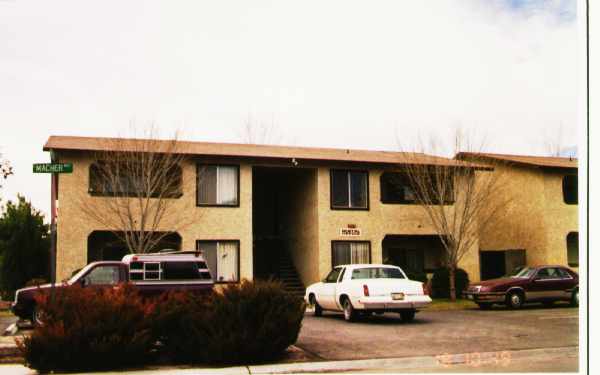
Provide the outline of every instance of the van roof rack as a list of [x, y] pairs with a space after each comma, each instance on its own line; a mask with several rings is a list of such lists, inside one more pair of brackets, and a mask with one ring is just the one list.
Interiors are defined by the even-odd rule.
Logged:
[[157, 255], [186, 255], [192, 254], [197, 256], [203, 253], [199, 250], [189, 250], [183, 251], [171, 249], [162, 249], [164, 250], [160, 250], [157, 252], [149, 253], [135, 254], [131, 254], [134, 255], [138, 256]]

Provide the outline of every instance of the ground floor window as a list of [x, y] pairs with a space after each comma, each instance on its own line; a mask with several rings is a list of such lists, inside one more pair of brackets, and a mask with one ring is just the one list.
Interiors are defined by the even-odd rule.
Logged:
[[332, 241], [332, 266], [334, 267], [338, 265], [366, 263], [370, 263], [371, 259], [371, 255], [370, 242], [364, 241]]
[[579, 251], [578, 236], [578, 232], [570, 232], [567, 236], [567, 253], [568, 265], [572, 267], [579, 267]]
[[239, 241], [210, 241], [198, 240], [196, 243], [197, 250], [201, 250], [215, 282], [239, 282]]

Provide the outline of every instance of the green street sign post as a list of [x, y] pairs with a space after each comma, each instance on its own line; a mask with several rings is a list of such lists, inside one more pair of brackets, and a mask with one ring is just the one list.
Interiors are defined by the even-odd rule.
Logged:
[[37, 163], [33, 165], [33, 173], [72, 173], [73, 169], [73, 163]]
[[58, 178], [58, 173], [73, 173], [73, 163], [35, 163], [33, 166], [33, 173], [51, 173], [51, 232], [50, 267], [51, 289], [50, 297], [52, 301], [54, 297], [54, 291], [56, 276], [56, 206]]

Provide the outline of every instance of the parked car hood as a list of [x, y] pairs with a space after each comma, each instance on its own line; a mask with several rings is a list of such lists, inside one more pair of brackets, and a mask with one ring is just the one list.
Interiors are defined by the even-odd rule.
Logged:
[[[48, 284], [41, 284], [39, 285], [22, 288], [18, 290], [19, 293], [28, 292], [34, 291], [40, 289], [44, 290], [49, 289], [53, 286], [52, 285], [51, 283], [46, 283]], [[64, 284], [62, 283], [54, 283], [55, 287], [60, 287]]]
[[492, 287], [503, 285], [519, 285], [523, 283], [528, 280], [525, 278], [519, 278], [506, 277], [502, 278], [499, 278], [482, 281], [479, 282], [472, 285], [478, 285]]

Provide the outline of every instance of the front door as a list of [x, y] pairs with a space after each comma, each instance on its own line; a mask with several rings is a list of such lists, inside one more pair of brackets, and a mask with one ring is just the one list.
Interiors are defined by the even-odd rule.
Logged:
[[557, 268], [551, 267], [546, 267], [538, 270], [537, 274], [534, 277], [527, 295], [527, 299], [541, 300], [562, 298], [564, 291], [562, 290], [563, 280], [562, 275]]
[[480, 251], [480, 260], [481, 280], [486, 280], [498, 278], [503, 277], [506, 273], [505, 251]]

